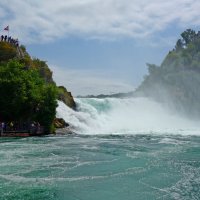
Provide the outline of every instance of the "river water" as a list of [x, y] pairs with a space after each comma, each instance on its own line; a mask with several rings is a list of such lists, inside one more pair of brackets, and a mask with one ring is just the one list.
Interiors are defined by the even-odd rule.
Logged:
[[57, 200], [100, 200], [104, 199], [109, 200], [129, 200], [179, 199], [200, 199], [200, 137], [196, 136], [182, 136], [178, 135], [170, 136], [143, 135], [112, 136], [105, 135], [97, 136], [85, 136], [81, 135], [42, 137], [40, 138], [0, 139], [0, 199], [5, 200], [44, 200], [48, 199]]
[[59, 101], [58, 115], [63, 117], [70, 122], [72, 127], [76, 133], [71, 135], [55, 135], [43, 137], [17, 138], [0, 138], [0, 200], [7, 200], [122, 200], [153, 200], [157, 199], [168, 200], [195, 200], [200, 199], [200, 130], [197, 123], [177, 116], [163, 109], [156, 104], [145, 99], [119, 100], [114, 99], [110, 100], [97, 100], [85, 99], [78, 100], [79, 110], [75, 112], [66, 107]]

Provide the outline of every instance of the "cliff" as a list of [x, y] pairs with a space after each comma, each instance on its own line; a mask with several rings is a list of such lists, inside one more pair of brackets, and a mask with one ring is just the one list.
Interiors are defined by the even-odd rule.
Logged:
[[200, 80], [200, 32], [196, 32], [190, 29], [188, 29], [182, 33], [180, 38], [177, 42], [173, 50], [169, 52], [159, 67], [153, 64], [147, 64], [148, 68], [149, 74], [145, 76], [144, 80], [140, 86], [137, 89], [134, 94], [138, 96], [146, 96], [152, 98], [157, 101], [161, 102], [175, 110], [190, 117], [200, 119], [200, 86], [199, 88]]
[[71, 108], [75, 110], [76, 105], [72, 95], [68, 92], [66, 88], [62, 86], [57, 86], [52, 77], [52, 72], [49, 68], [46, 62], [36, 58], [31, 57], [26, 50], [25, 46], [12, 43], [8, 41], [0, 41], [0, 90], [1, 94], [0, 103], [0, 121], [15, 121], [19, 123], [35, 121], [40, 123], [41, 125], [45, 127], [45, 132], [51, 133], [58, 123], [62, 122], [63, 125], [68, 124], [61, 121], [55, 120], [56, 115], [57, 99], [62, 101]]

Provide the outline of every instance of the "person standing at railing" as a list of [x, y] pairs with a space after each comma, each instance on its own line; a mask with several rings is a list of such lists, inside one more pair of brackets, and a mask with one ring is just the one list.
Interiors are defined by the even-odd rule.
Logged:
[[0, 136], [2, 136], [2, 126], [0, 121]]
[[3, 122], [0, 123], [1, 134], [2, 136], [4, 131], [5, 125], [5, 123]]

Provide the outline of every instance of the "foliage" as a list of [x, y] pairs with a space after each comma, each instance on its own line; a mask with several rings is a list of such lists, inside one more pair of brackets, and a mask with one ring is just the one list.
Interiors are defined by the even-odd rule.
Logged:
[[0, 69], [0, 92], [1, 96], [0, 101], [0, 118], [4, 120], [11, 121], [20, 121], [18, 120], [27, 121], [37, 121], [46, 128], [46, 131], [50, 131], [55, 115], [57, 103], [56, 104], [57, 90], [55, 84], [46, 84], [44, 80], [40, 76], [37, 70], [31, 69], [27, 70], [24, 66], [17, 61], [10, 61], [6, 64], [1, 64]]
[[172, 104], [176, 109], [191, 116], [200, 118], [200, 103], [199, 105], [200, 97], [200, 39], [200, 32], [196, 32], [190, 29], [188, 29], [182, 33], [180, 38], [177, 42], [174, 50], [170, 51], [162, 63], [160, 67], [152, 64], [148, 64], [149, 70], [149, 74], [145, 77], [143, 82], [136, 91], [137, 94], [142, 94], [153, 98], [159, 101], [164, 102], [168, 104]]
[[52, 83], [54, 82], [52, 78], [52, 72], [49, 68], [45, 61], [42, 61], [38, 59], [33, 59], [32, 62], [32, 67], [38, 70], [39, 73], [41, 77], [43, 77], [46, 82], [48, 83]]
[[15, 57], [17, 54], [16, 48], [9, 44], [10, 43], [4, 42], [0, 42], [0, 61], [3, 62], [1, 61], [6, 61]]

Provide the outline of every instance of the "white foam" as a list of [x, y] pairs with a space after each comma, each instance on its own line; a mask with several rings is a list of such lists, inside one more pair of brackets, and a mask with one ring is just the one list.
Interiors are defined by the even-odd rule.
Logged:
[[164, 108], [158, 103], [153, 101], [146, 98], [132, 98], [126, 99], [108, 98], [103, 99], [75, 99], [78, 106], [78, 111], [74, 111], [61, 102], [58, 102], [59, 105], [57, 109], [57, 117], [61, 117], [65, 119], [77, 133], [84, 134], [157, 134], [161, 133], [170, 134], [193, 135], [200, 135], [200, 128], [197, 122], [190, 120], [180, 116], [174, 112], [168, 110]]

